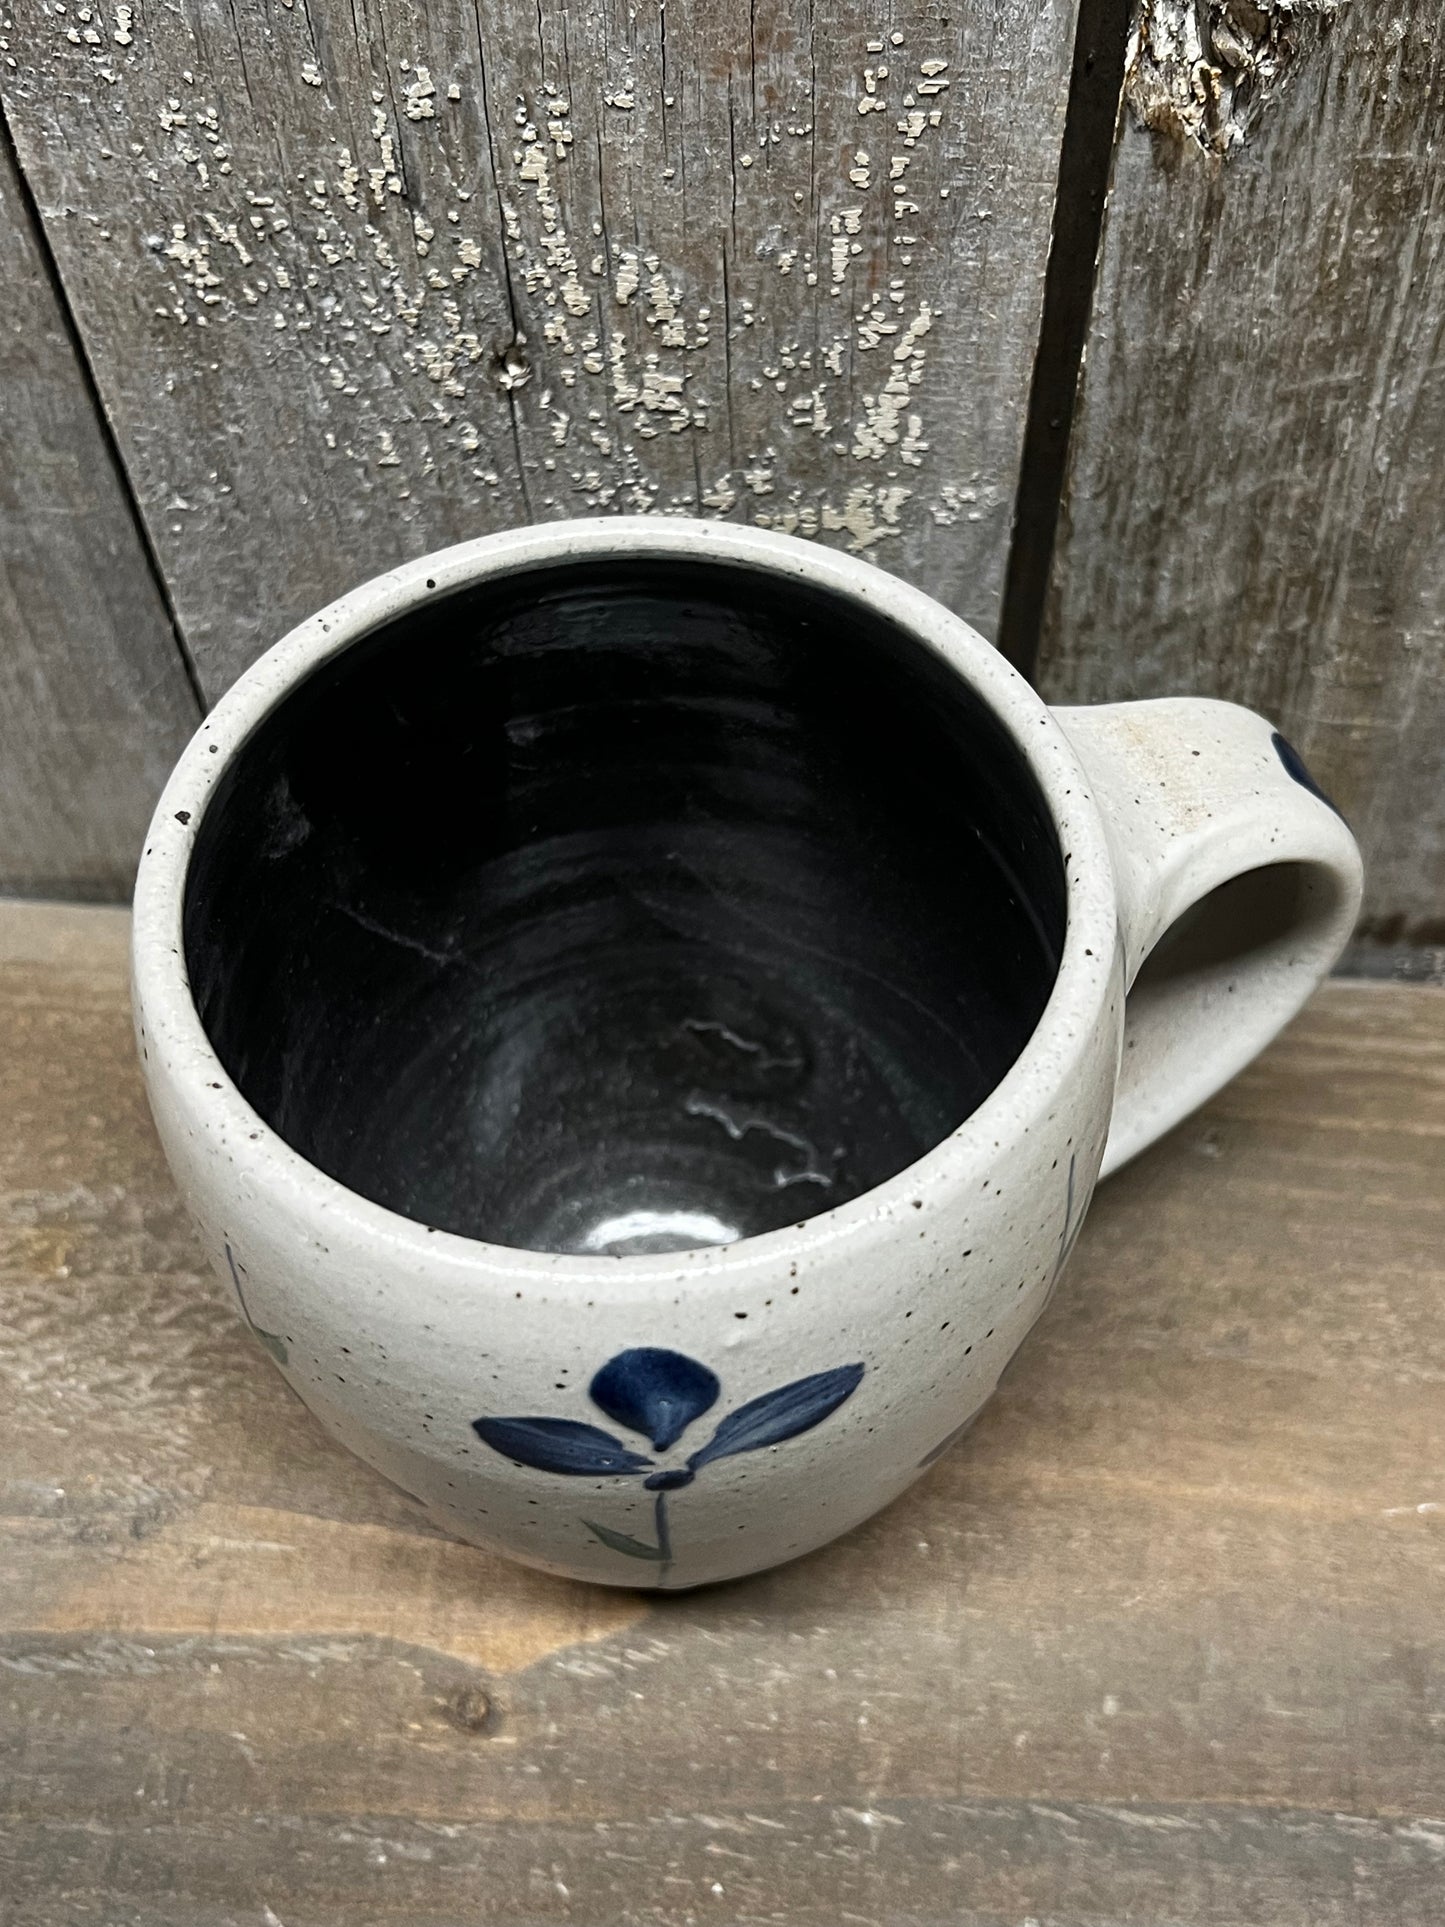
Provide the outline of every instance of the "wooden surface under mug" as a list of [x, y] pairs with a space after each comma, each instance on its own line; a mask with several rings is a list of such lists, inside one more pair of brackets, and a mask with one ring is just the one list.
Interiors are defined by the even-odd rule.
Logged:
[[1445, 1332], [1440, 1313], [1445, 996], [1432, 990], [1332, 984], [1258, 1064], [1101, 1191], [1057, 1298], [971, 1435], [893, 1507], [841, 1542], [788, 1569], [696, 1595], [665, 1600], [556, 1582], [436, 1534], [404, 1499], [323, 1435], [241, 1329], [180, 1209], [147, 1116], [129, 1034], [123, 916], [55, 907], [0, 914], [0, 1246], [0, 1707], [0, 1920], [8, 1927], [359, 1927], [784, 1920], [792, 1927], [875, 1921], [1177, 1923], [1182, 1927], [1429, 1927], [1441, 1919], [1444, 1814]]

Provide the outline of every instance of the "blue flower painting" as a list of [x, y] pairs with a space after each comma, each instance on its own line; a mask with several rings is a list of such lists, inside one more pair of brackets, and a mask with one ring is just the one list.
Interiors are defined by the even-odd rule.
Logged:
[[[858, 1362], [805, 1376], [754, 1398], [721, 1418], [708, 1439], [679, 1464], [666, 1466], [601, 1427], [573, 1419], [546, 1417], [478, 1418], [472, 1429], [491, 1449], [518, 1464], [562, 1475], [639, 1477], [644, 1489], [655, 1494], [653, 1544], [587, 1519], [582, 1523], [611, 1551], [656, 1565], [658, 1585], [665, 1583], [673, 1556], [667, 1495], [693, 1483], [698, 1473], [714, 1461], [778, 1445], [817, 1426], [849, 1398], [863, 1377], [864, 1366]], [[680, 1352], [643, 1346], [618, 1353], [595, 1374], [588, 1389], [591, 1402], [614, 1424], [649, 1441], [654, 1453], [669, 1453], [690, 1427], [712, 1410], [722, 1393], [719, 1379], [708, 1367]]]

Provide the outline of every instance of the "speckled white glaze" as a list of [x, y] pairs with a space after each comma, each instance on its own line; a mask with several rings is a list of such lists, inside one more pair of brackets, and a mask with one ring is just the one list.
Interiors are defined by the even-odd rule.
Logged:
[[[334, 1436], [418, 1500], [447, 1530], [549, 1570], [612, 1584], [690, 1586], [763, 1568], [815, 1548], [887, 1504], [977, 1412], [1046, 1303], [1100, 1173], [1154, 1139], [1252, 1056], [1307, 996], [1345, 942], [1359, 902], [1359, 856], [1339, 816], [1288, 769], [1267, 722], [1221, 703], [1176, 702], [1054, 713], [980, 636], [929, 598], [862, 561], [782, 536], [714, 523], [640, 518], [535, 527], [459, 546], [375, 578], [301, 625], [244, 675], [203, 724], [161, 798], [139, 871], [133, 920], [136, 1028], [153, 1110], [175, 1177], [246, 1320], [266, 1340], [287, 1380]], [[190, 848], [218, 778], [265, 714], [322, 661], [403, 610], [481, 578], [584, 554], [693, 557], [802, 578], [869, 606], [916, 633], [982, 695], [1025, 751], [1067, 853], [1067, 932], [1058, 979], [1036, 1031], [1004, 1080], [949, 1138], [890, 1182], [797, 1226], [717, 1248], [624, 1258], [546, 1255], [471, 1242], [388, 1212], [321, 1174], [264, 1125], [223, 1071], [194, 1010], [182, 953], [182, 907]], [[708, 1463], [671, 1500], [668, 1559], [626, 1557], [592, 1528], [651, 1544], [657, 1499], [639, 1474], [569, 1476], [512, 1462], [477, 1435], [477, 1419], [533, 1414], [604, 1427], [658, 1469], [683, 1466], [731, 1411], [799, 1379], [859, 1364], [857, 1385], [810, 1430]], [[1232, 875], [1285, 860], [1307, 866], [1285, 930], [1245, 957], [1183, 971], [1131, 1002], [1131, 1050], [1116, 1116], [1127, 985], [1159, 935], [1183, 909]], [[660, 1347], [702, 1362], [721, 1382], [716, 1404], [665, 1452], [609, 1422], [587, 1396], [603, 1363], [635, 1347]]]

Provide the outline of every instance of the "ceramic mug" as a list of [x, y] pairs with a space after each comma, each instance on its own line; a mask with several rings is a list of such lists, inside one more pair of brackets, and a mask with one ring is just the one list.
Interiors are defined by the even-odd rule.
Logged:
[[927, 596], [856, 558], [743, 526], [639, 517], [531, 528], [462, 545], [379, 576], [299, 626], [244, 675], [199, 728], [159, 803], [139, 872], [134, 915], [134, 1011], [151, 1102], [171, 1166], [244, 1319], [321, 1423], [452, 1532], [551, 1571], [611, 1584], [686, 1587], [767, 1567], [820, 1545], [890, 1502], [972, 1419], [1048, 1300], [1100, 1177], [1156, 1139], [1243, 1066], [1300, 1006], [1346, 942], [1360, 899], [1360, 861], [1348, 828], [1268, 721], [1217, 701], [1174, 700], [1052, 711], [982, 638]]

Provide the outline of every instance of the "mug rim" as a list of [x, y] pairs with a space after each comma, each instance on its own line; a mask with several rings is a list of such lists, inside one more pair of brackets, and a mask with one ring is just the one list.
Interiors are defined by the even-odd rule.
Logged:
[[[470, 1272], [532, 1276], [602, 1292], [630, 1281], [675, 1279], [682, 1259], [695, 1281], [856, 1234], [933, 1190], [945, 1189], [987, 1152], [1004, 1146], [1054, 1096], [1097, 1022], [1114, 970], [1117, 926], [1115, 887], [1104, 825], [1081, 764], [1057, 718], [1017, 670], [973, 627], [922, 591], [860, 557], [774, 531], [714, 521], [641, 515], [541, 523], [481, 537], [419, 557], [366, 580], [295, 626], [246, 669], [203, 719], [179, 758], [155, 809], [137, 870], [132, 919], [132, 1003], [149, 1079], [164, 1077], [183, 1099], [189, 1128], [204, 1135], [263, 1191], [284, 1188], [303, 1215], [344, 1213], [359, 1229], [426, 1262], [458, 1259]], [[950, 1133], [890, 1178], [807, 1219], [719, 1246], [630, 1255], [554, 1253], [493, 1243], [428, 1226], [369, 1199], [311, 1163], [254, 1110], [216, 1054], [191, 994], [182, 919], [196, 837], [218, 784], [264, 720], [324, 663], [399, 616], [488, 578], [617, 557], [728, 564], [797, 580], [852, 601], [911, 635], [965, 681], [1009, 733], [1044, 799], [1063, 862], [1065, 926], [1058, 968], [1043, 1010], [1000, 1082]]]

